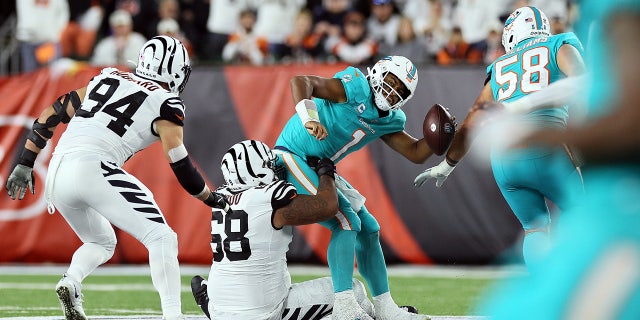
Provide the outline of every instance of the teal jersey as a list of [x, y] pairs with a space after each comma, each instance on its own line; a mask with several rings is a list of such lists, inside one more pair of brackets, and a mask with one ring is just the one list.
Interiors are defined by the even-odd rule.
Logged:
[[297, 113], [289, 119], [276, 142], [276, 146], [284, 147], [293, 153], [304, 158], [309, 155], [329, 158], [337, 162], [352, 152], [360, 149], [370, 142], [385, 134], [403, 131], [407, 119], [405, 113], [400, 110], [392, 110], [384, 118], [380, 116], [373, 100], [373, 93], [365, 76], [358, 68], [350, 67], [335, 74], [333, 78], [340, 79], [345, 89], [347, 102], [339, 103], [317, 98], [314, 98], [321, 122], [326, 128], [329, 134], [325, 140], [319, 141], [305, 129]]
[[[567, 44], [574, 46], [582, 54], [583, 48], [577, 37], [572, 33], [564, 33], [547, 37], [534, 38], [523, 41], [516, 45], [512, 51], [496, 59], [487, 69], [487, 73], [490, 77], [490, 83], [494, 99], [498, 101], [511, 101], [516, 100], [530, 93], [538, 91], [546, 87], [550, 84], [565, 77], [557, 65], [556, 56], [558, 51], [562, 45]], [[568, 107], [559, 108], [553, 108], [538, 110], [530, 113], [526, 117], [541, 124], [565, 126], [568, 118]]]

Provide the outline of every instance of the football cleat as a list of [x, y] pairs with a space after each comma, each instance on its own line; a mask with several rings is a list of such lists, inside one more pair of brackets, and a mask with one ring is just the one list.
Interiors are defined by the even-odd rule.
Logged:
[[56, 286], [56, 292], [62, 308], [66, 320], [88, 320], [83, 309], [82, 302], [81, 284], [64, 274], [62, 278]]
[[210, 320], [209, 309], [208, 311], [209, 298], [207, 292], [207, 281], [199, 275], [197, 275], [192, 278], [191, 283], [191, 289], [196, 303], [201, 309]]
[[399, 308], [410, 313], [417, 314], [419, 313], [417, 308], [413, 306], [408, 305], [406, 306], [399, 306]]

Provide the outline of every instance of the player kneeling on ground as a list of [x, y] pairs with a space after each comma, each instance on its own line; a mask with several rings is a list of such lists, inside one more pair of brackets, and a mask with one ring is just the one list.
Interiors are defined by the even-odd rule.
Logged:
[[[334, 296], [332, 283], [329, 277], [292, 284], [287, 267], [286, 254], [292, 238], [292, 226], [308, 224], [326, 220], [333, 216], [338, 209], [338, 201], [334, 179], [335, 167], [330, 159], [308, 158], [310, 165], [314, 167], [320, 179], [317, 195], [299, 195], [293, 185], [284, 180], [279, 180], [275, 168], [276, 155], [262, 141], [246, 140], [232, 146], [223, 156], [221, 168], [226, 185], [217, 191], [226, 195], [230, 206], [228, 211], [212, 209], [212, 247], [214, 260], [209, 275], [211, 286], [200, 276], [195, 276], [192, 281], [192, 290], [196, 301], [205, 313], [215, 319], [307, 319], [321, 319], [332, 312]], [[353, 279], [357, 300], [361, 307], [373, 316], [373, 306], [367, 297], [364, 286], [360, 281]]]

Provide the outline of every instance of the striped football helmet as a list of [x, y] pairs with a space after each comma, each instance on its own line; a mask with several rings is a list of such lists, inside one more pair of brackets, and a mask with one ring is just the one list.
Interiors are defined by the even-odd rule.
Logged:
[[221, 162], [221, 168], [224, 180], [228, 189], [234, 192], [239, 192], [254, 187], [268, 184], [276, 180], [275, 164], [276, 156], [268, 146], [262, 142], [254, 140], [245, 140], [233, 145], [224, 155]]
[[530, 38], [539, 37], [550, 37], [550, 26], [549, 21], [544, 13], [535, 7], [531, 6], [517, 8], [507, 19], [503, 30], [502, 43], [506, 52], [512, 51], [515, 46], [522, 41]]
[[190, 60], [184, 45], [177, 39], [167, 36], [156, 36], [145, 43], [139, 53], [139, 57], [135, 73], [144, 78], [167, 84], [171, 92], [178, 93], [183, 91], [188, 80], [191, 71]]

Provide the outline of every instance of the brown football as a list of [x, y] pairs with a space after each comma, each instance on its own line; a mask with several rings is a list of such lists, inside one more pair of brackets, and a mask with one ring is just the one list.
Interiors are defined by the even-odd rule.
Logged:
[[434, 104], [426, 115], [423, 124], [423, 133], [424, 139], [432, 151], [437, 155], [441, 155], [445, 153], [451, 144], [455, 135], [455, 129], [456, 131], [454, 120], [447, 108], [445, 108], [439, 104]]

